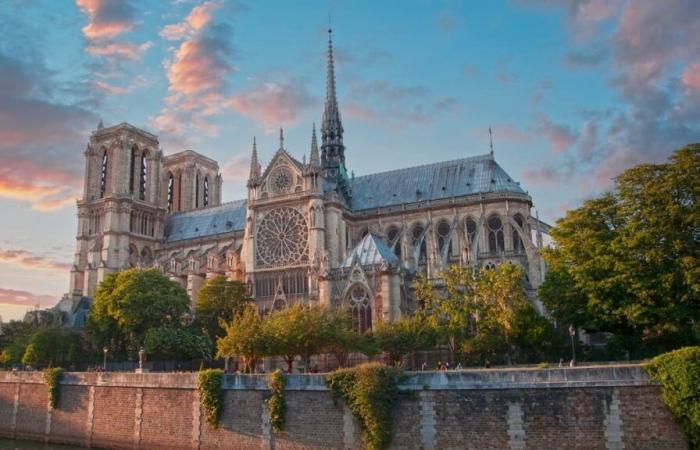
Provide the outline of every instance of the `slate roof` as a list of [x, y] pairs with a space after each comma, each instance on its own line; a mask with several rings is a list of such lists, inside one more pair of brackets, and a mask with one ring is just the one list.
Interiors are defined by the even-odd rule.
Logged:
[[400, 169], [357, 177], [352, 184], [352, 210], [370, 209], [420, 201], [433, 200], [484, 193], [499, 192], [509, 192], [526, 194], [518, 182], [514, 181], [495, 161], [490, 154]]
[[385, 261], [390, 264], [398, 265], [399, 259], [395, 254], [385, 243], [382, 238], [370, 233], [368, 233], [355, 247], [344, 260], [339, 267], [344, 268], [348, 268], [352, 266], [354, 257], [357, 257], [362, 266], [371, 265], [380, 264]]
[[207, 237], [244, 229], [246, 217], [247, 200], [237, 200], [214, 207], [174, 214], [168, 217], [165, 228], [165, 242], [169, 243], [183, 240]]

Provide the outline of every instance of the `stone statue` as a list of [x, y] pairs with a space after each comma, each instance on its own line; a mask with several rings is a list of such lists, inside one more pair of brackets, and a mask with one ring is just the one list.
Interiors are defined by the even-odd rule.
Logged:
[[138, 353], [139, 357], [139, 370], [143, 371], [144, 367], [143, 367], [146, 360], [146, 355], [145, 351], [143, 347], [141, 347]]

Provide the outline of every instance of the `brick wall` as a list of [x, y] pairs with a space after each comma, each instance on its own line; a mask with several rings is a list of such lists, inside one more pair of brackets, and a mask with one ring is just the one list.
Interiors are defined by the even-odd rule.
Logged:
[[[344, 403], [334, 401], [321, 376], [288, 376], [285, 398], [287, 402], [286, 426], [283, 435], [275, 436], [268, 421], [266, 378], [262, 376], [226, 376], [224, 382], [224, 408], [220, 426], [214, 429], [205, 422], [200, 406], [195, 374], [66, 374], [61, 383], [59, 403], [56, 409], [49, 409], [47, 391], [39, 373], [0, 373], [0, 436], [115, 449], [267, 449], [292, 450], [361, 448], [361, 428]], [[659, 387], [650, 383], [640, 366], [617, 366], [600, 368], [505, 370], [486, 370], [413, 374], [402, 386], [401, 400], [395, 415], [392, 449], [679, 449], [688, 448], [683, 434], [661, 401]]]

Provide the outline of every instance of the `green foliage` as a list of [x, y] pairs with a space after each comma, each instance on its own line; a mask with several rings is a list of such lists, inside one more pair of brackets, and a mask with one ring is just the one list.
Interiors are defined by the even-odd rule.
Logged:
[[201, 403], [207, 423], [216, 429], [219, 424], [222, 412], [224, 399], [224, 395], [222, 387], [223, 375], [223, 371], [218, 369], [207, 369], [198, 371], [197, 384]]
[[206, 281], [198, 293], [195, 314], [197, 322], [205, 329], [208, 336], [212, 341], [219, 337], [223, 336], [225, 332], [220, 322], [230, 323], [234, 317], [242, 312], [246, 305], [252, 302], [251, 298], [247, 296], [247, 289], [245, 284], [239, 281], [228, 280], [223, 276], [218, 276]]
[[230, 324], [222, 323], [225, 333], [225, 335], [217, 339], [217, 357], [225, 357], [242, 356], [244, 360], [245, 372], [252, 373], [259, 358], [266, 355], [269, 344], [269, 340], [265, 330], [263, 318], [259, 315], [255, 305], [248, 305]]
[[687, 434], [692, 449], [700, 449], [700, 347], [686, 347], [656, 357], [648, 364], [646, 368], [651, 378], [659, 382], [663, 388], [663, 399], [668, 408]]
[[284, 430], [286, 405], [283, 393], [286, 382], [285, 378], [282, 372], [278, 369], [270, 374], [268, 378], [268, 386], [271, 392], [270, 398], [267, 400], [269, 412], [270, 422], [274, 431], [279, 434]]
[[340, 369], [326, 376], [326, 382], [333, 392], [335, 396], [343, 399], [362, 425], [365, 448], [369, 450], [380, 450], [388, 448], [391, 441], [393, 426], [393, 413], [399, 399], [399, 391], [398, 386], [402, 378], [402, 373], [399, 369], [376, 363], [367, 363], [354, 368]]
[[676, 151], [666, 163], [640, 165], [627, 170], [615, 179], [615, 191], [583, 203], [581, 207], [568, 212], [551, 231], [555, 246], [544, 254], [551, 270], [540, 288], [540, 297], [558, 322], [584, 328], [588, 331], [615, 333], [617, 344], [624, 346], [633, 358], [642, 357], [684, 345], [700, 342], [700, 203], [700, 144], [693, 144]]
[[57, 328], [39, 328], [33, 332], [29, 338], [26, 348], [22, 357], [22, 363], [27, 365], [38, 366], [45, 366], [64, 365], [89, 360], [90, 356], [90, 352], [87, 348], [86, 344], [83, 340], [82, 335], [76, 332]]
[[33, 325], [20, 321], [11, 321], [3, 326], [3, 332], [0, 336], [0, 362], [4, 365], [21, 363], [25, 352], [32, 334], [36, 329]]
[[96, 348], [108, 347], [112, 356], [124, 358], [130, 352], [133, 356], [143, 344], [147, 333], [150, 329], [165, 327], [180, 329], [184, 327], [182, 320], [189, 311], [189, 298], [185, 290], [178, 284], [170, 280], [156, 269], [143, 270], [129, 269], [119, 272], [108, 274], [96, 289], [92, 308], [86, 326]]
[[392, 363], [399, 367], [403, 364], [404, 355], [417, 351], [430, 349], [434, 347], [437, 341], [437, 331], [429, 322], [419, 315], [403, 317], [396, 321], [380, 323], [374, 336], [380, 350], [384, 352]]
[[206, 359], [211, 357], [211, 350], [212, 344], [208, 337], [197, 329], [192, 327], [184, 328], [175, 328], [166, 326], [151, 329], [146, 332], [143, 345], [146, 353], [153, 359], [172, 360], [183, 360]]
[[59, 367], [50, 368], [52, 367], [44, 369], [43, 374], [43, 379], [48, 388], [49, 400], [50, 405], [52, 409], [57, 407], [59, 398], [60, 386], [60, 379], [63, 374], [65, 370]]
[[284, 309], [274, 311], [269, 317], [265, 325], [266, 333], [269, 338], [268, 353], [274, 355], [281, 355], [285, 360], [291, 374], [293, 360], [297, 355], [301, 356], [304, 364], [308, 367], [311, 356], [319, 353], [327, 347], [332, 333], [332, 327], [336, 322], [328, 309], [321, 307], [296, 304]]

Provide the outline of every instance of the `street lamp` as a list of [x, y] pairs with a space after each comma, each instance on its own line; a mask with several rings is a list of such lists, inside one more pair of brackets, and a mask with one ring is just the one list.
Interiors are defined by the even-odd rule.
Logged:
[[104, 348], [103, 346], [103, 352], [104, 356], [103, 363], [103, 371], [106, 371], [107, 365], [107, 357], [109, 349], [105, 346]]
[[575, 329], [572, 324], [571, 326], [570, 324], [568, 331], [571, 338], [572, 354], [572, 363], [575, 362], [575, 346], [574, 341], [575, 333]]

